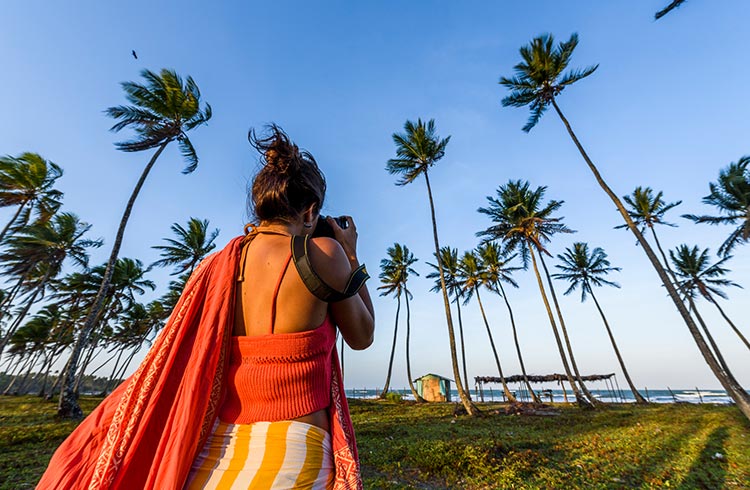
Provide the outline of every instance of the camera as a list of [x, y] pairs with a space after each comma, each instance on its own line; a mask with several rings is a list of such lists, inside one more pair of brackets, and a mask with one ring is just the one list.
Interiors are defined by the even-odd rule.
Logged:
[[[328, 216], [320, 216], [317, 223], [316, 227], [311, 237], [326, 237], [333, 238], [335, 237], [333, 227], [329, 224], [327, 220]], [[348, 222], [346, 218], [342, 216], [337, 217], [333, 217], [333, 218], [340, 228], [344, 229], [348, 228]]]

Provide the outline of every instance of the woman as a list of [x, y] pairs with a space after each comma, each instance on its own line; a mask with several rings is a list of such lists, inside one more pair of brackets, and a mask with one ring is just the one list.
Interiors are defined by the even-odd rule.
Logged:
[[335, 349], [336, 327], [352, 349], [364, 349], [372, 343], [375, 315], [364, 281], [367, 277], [356, 255], [357, 231], [350, 216], [344, 229], [328, 217], [335, 238], [314, 236], [326, 190], [325, 181], [312, 155], [299, 151], [282, 130], [273, 125], [267, 138], [249, 137], [263, 156], [263, 166], [253, 181], [251, 201], [259, 226], [248, 225], [249, 232], [231, 241], [224, 250], [207, 258], [193, 273], [167, 325], [136, 372], [96, 408], [57, 450], [38, 488], [360, 488], [358, 459]]
[[[254, 482], [274, 483], [277, 488], [325, 488], [333, 482], [333, 461], [328, 416], [332, 362], [331, 355], [335, 341], [335, 324], [349, 346], [356, 350], [367, 348], [373, 341], [373, 309], [366, 287], [346, 299], [330, 304], [315, 296], [292, 263], [291, 237], [311, 235], [316, 228], [326, 188], [325, 181], [312, 156], [297, 149], [279, 128], [273, 127], [269, 137], [260, 140], [251, 134], [251, 140], [264, 157], [264, 166], [254, 179], [252, 190], [253, 212], [261, 224], [246, 236], [240, 261], [241, 272], [236, 297], [227, 397], [219, 413], [219, 424], [194, 463], [186, 489], [225, 488], [234, 480], [245, 489]], [[324, 283], [339, 291], [345, 290], [353, 271], [359, 267], [356, 251], [357, 232], [351, 217], [345, 217], [349, 226], [343, 230], [333, 218], [327, 217], [328, 223], [334, 231], [335, 238], [321, 237], [310, 239], [307, 248], [310, 263]]]

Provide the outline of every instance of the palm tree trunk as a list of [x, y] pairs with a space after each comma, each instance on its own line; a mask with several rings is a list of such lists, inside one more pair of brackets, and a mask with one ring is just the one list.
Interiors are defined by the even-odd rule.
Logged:
[[747, 338], [743, 335], [737, 327], [730, 319], [725, 313], [718, 303], [713, 297], [709, 296], [708, 299], [710, 302], [714, 304], [719, 311], [721, 315], [727, 322], [733, 330], [739, 337], [748, 349], [750, 349], [750, 343]]
[[448, 297], [443, 266], [440, 254], [440, 250], [433, 198], [430, 185], [427, 171], [425, 169], [424, 174], [428, 192], [433, 229], [435, 252], [444, 304], [447, 324], [450, 350], [453, 371], [456, 383], [457, 392], [462, 403], [468, 414], [474, 416], [479, 415], [479, 410], [472, 402], [461, 381], [461, 374], [459, 369], [454, 331], [450, 306], [450, 302]]
[[105, 387], [105, 395], [109, 393], [110, 389], [113, 389], [117, 386], [111, 386], [111, 382], [124, 379], [124, 374], [135, 356], [140, 349], [140, 345], [132, 351], [126, 360], [122, 365], [117, 373], [114, 373], [110, 380], [109, 379]]
[[381, 398], [385, 398], [389, 388], [392, 373], [392, 369], [395, 353], [397, 338], [398, 323], [400, 310], [400, 300], [401, 292], [397, 296], [397, 307], [394, 330], [394, 333], [387, 374], [383, 390], [379, 396]]
[[15, 374], [21, 372], [25, 369], [30, 365], [32, 361], [32, 357], [30, 356], [23, 362], [18, 364], [19, 367], [20, 368], [11, 375], [12, 378], [10, 383], [5, 389], [1, 395], [7, 395], [14, 394], [10, 391], [19, 379], [19, 374]]
[[590, 293], [598, 311], [602, 319], [609, 337], [624, 376], [633, 394], [636, 403], [641, 404], [647, 404], [647, 401], [639, 392], [632, 381], [630, 376], [626, 368], [619, 350], [607, 319], [596, 298], [592, 288], [588, 288]]
[[408, 384], [416, 402], [421, 403], [426, 401], [418, 393], [413, 383], [410, 365], [410, 317], [409, 292], [405, 287], [404, 290], [407, 314], [406, 325], [406, 361]]
[[159, 146], [142, 173], [130, 197], [121, 220], [110, 257], [99, 289], [91, 309], [87, 316], [83, 327], [74, 345], [62, 385], [58, 409], [58, 415], [63, 418], [79, 419], [84, 416], [75, 396], [75, 375], [78, 368], [78, 363], [84, 344], [93, 331], [96, 325], [105, 301], [121, 246], [126, 226], [136, 199], [152, 167], [171, 140], [167, 140]]
[[552, 280], [542, 254], [540, 251], [539, 257], [542, 264], [559, 321], [563, 336], [577, 382], [578, 382], [584, 394], [594, 406], [601, 403], [593, 397], [585, 384], [577, 366], [573, 352], [572, 347], [562, 313], [556, 295]]
[[688, 296], [688, 300], [690, 304], [690, 310], [695, 316], [704, 332], [705, 336], [709, 343], [719, 363], [723, 369], [725, 374], [730, 378], [734, 377], [730, 370], [714, 339], [691, 297]]
[[[457, 310], [459, 329], [459, 336], [461, 344], [462, 367], [463, 369], [464, 381], [467, 391], [470, 392], [470, 386], [469, 379], [467, 373], [464, 336], [461, 311], [459, 299], [457, 295], [456, 300]], [[468, 394], [470, 399], [470, 393], [466, 393]]]
[[20, 204], [16, 212], [9, 222], [6, 225], [0, 233], [0, 244], [3, 241], [7, 233], [13, 224], [14, 224], [24, 207], [29, 201], [25, 201]]
[[512, 403], [517, 401], [514, 395], [510, 391], [505, 380], [498, 354], [494, 342], [490, 327], [483, 306], [479, 292], [479, 288], [475, 286], [474, 289], [488, 336], [500, 377], [503, 390], [508, 401]]
[[[79, 396], [81, 387], [85, 382], [85, 373], [94, 357], [95, 352], [97, 347], [96, 343], [92, 343], [81, 365], [80, 370], [76, 378], [74, 389], [77, 398]], [[93, 373], [89, 375], [93, 377]]]
[[615, 205], [631, 231], [636, 237], [662, 282], [686, 325], [704, 359], [715, 376], [746, 417], [750, 420], [750, 395], [737, 383], [726, 376], [709, 348], [671, 281], [645, 238], [633, 221], [619, 198], [606, 183], [601, 176], [597, 168], [590, 159], [576, 136], [567, 120], [553, 98], [552, 103], [573, 141], [595, 177], [599, 184]]
[[[685, 298], [688, 304], [688, 311], [694, 314], [704, 332], [713, 351], [712, 353], [715, 357], [727, 378], [730, 382], [740, 386], [724, 359], [707, 326], [702, 317], [699, 313], [696, 305], [691, 295], [686, 291], [682, 291]], [[653, 226], [651, 226], [652, 235], [657, 246], [659, 252], [666, 267], [667, 272], [672, 280], [672, 283], [676, 288], [679, 283], [675, 274], [671, 267]]]
[[[537, 263], [535, 254], [532, 246], [530, 244], [529, 249], [532, 259], [532, 263], [536, 276], [538, 285], [556, 341], [566, 375], [569, 383], [574, 393], [577, 403], [581, 406], [587, 407], [591, 405], [589, 401], [584, 398], [577, 387], [569, 366], [556, 324], [547, 296], [544, 289], [543, 284]], [[561, 382], [561, 387], [565, 390]]]
[[523, 360], [517, 333], [517, 329], [515, 324], [513, 312], [510, 304], [508, 300], [502, 284], [498, 282], [499, 291], [504, 300], [508, 310], [511, 323], [515, 346], [524, 382], [531, 396], [534, 403], [541, 403], [541, 401], [533, 389], [527, 376]]
[[17, 389], [20, 394], [24, 394], [23, 391], [26, 387], [27, 381], [34, 367], [38, 361], [40, 356], [41, 356], [41, 352], [35, 352], [30, 356], [32, 360], [28, 367], [28, 368]]

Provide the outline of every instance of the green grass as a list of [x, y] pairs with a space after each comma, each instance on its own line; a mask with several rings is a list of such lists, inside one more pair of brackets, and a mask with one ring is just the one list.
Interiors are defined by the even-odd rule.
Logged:
[[[0, 396], [0, 490], [34, 488], [45, 469], [55, 449], [79, 423], [77, 422], [61, 422], [56, 419], [56, 404], [34, 396], [11, 397], [7, 396]], [[101, 402], [100, 398], [82, 397], [80, 401], [82, 409], [88, 413]]]
[[[585, 411], [572, 407], [563, 407], [559, 416], [520, 416], [491, 414], [499, 405], [482, 405], [486, 416], [481, 418], [453, 417], [453, 406], [444, 404], [407, 405], [384, 402], [352, 401], [351, 408], [367, 487], [376, 488], [704, 488], [750, 488], [750, 426], [738, 410], [730, 406], [686, 405], [615, 406], [595, 411]], [[723, 458], [713, 458], [718, 452]]]
[[[352, 400], [350, 405], [357, 435], [366, 488], [626, 488], [750, 488], [750, 426], [734, 406], [688, 405], [615, 406], [595, 411], [583, 411], [573, 407], [561, 407], [559, 416], [532, 416], [498, 415], [499, 404], [480, 405], [486, 416], [480, 418], [454, 417], [452, 404], [422, 404]], [[33, 397], [0, 397], [0, 489], [33, 488], [55, 448], [77, 423], [59, 422], [54, 417], [55, 405]], [[83, 407], [88, 413], [96, 404], [98, 399], [82, 399]]]

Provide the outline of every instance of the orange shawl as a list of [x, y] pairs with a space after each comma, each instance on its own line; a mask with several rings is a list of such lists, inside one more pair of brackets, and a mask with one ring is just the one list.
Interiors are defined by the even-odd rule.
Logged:
[[[126, 380], [89, 415], [57, 449], [36, 489], [181, 489], [195, 457], [202, 447], [214, 423], [223, 394], [223, 385], [233, 323], [235, 285], [242, 237], [236, 237], [223, 250], [206, 258], [192, 274], [171, 316], [136, 372]], [[356, 444], [340, 372], [337, 353], [334, 348], [332, 390], [329, 411], [335, 466], [335, 489], [362, 489]]]

